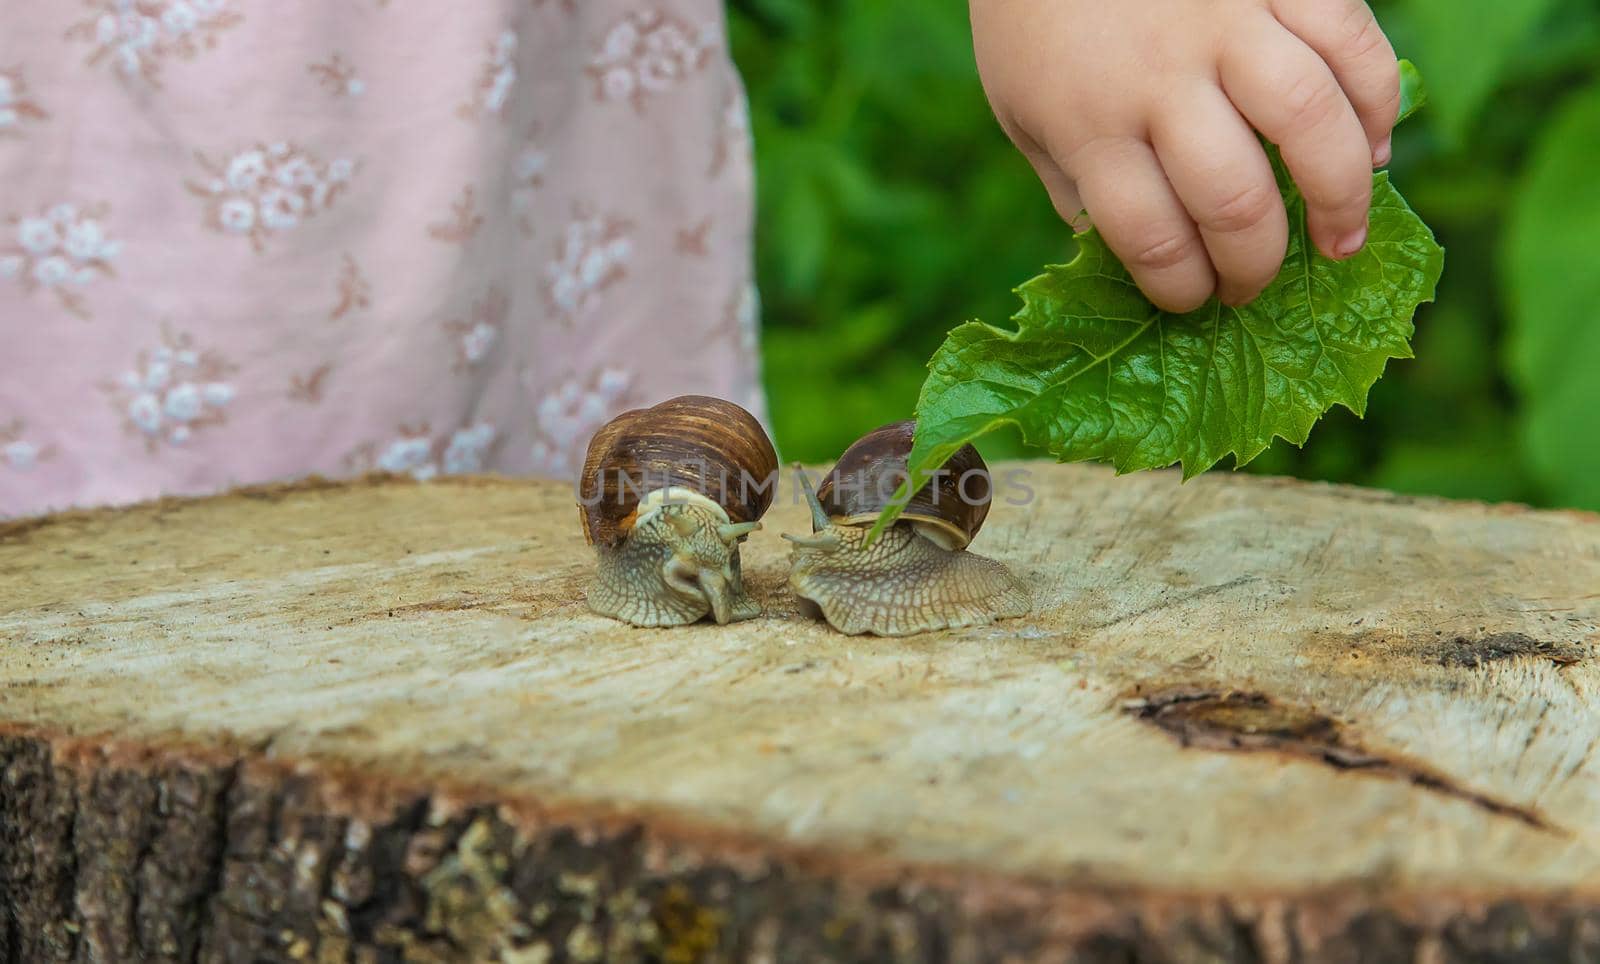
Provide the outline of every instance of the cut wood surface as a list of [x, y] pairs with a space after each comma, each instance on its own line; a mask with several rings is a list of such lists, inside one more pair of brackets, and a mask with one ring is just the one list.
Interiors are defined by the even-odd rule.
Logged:
[[897, 639], [838, 636], [785, 591], [785, 532], [809, 531], [789, 485], [744, 550], [746, 580], [766, 612], [752, 622], [643, 631], [588, 613], [582, 589], [592, 565], [568, 485], [487, 478], [309, 483], [0, 524], [0, 959], [645, 960], [1600, 960], [1600, 518], [1221, 474], [1183, 484], [1165, 471], [1118, 478], [1102, 468], [1018, 464], [1035, 496], [1028, 506], [997, 504], [973, 549], [1006, 562], [1033, 587], [1035, 614], [993, 626]]

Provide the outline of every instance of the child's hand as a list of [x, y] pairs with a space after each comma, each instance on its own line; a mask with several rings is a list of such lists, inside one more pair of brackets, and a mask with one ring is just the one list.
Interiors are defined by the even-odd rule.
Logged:
[[984, 86], [1003, 128], [1030, 160], [1063, 218], [1073, 220], [1083, 208], [1152, 302], [1171, 311], [1193, 310], [1215, 291], [1224, 302], [1237, 305], [1254, 298], [1277, 273], [1286, 251], [1287, 219], [1272, 173], [1252, 127], [1278, 146], [1307, 203], [1310, 237], [1329, 258], [1349, 257], [1364, 244], [1373, 166], [1387, 163], [1400, 94], [1397, 62], [1385, 35], [1362, 0], [970, 0], [975, 47]]

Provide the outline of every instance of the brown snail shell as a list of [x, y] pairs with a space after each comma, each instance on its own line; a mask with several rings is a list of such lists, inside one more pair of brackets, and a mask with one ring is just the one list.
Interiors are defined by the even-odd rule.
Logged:
[[903, 421], [880, 427], [851, 445], [815, 493], [802, 470], [798, 481], [812, 508], [812, 535], [784, 535], [793, 545], [788, 583], [793, 593], [814, 604], [829, 624], [842, 633], [894, 636], [984, 624], [1026, 614], [1032, 608], [1027, 587], [1003, 564], [966, 550], [986, 518], [993, 491], [987, 468], [972, 445], [963, 446], [909, 502], [900, 519], [869, 544], [867, 534], [905, 477], [915, 422]]
[[579, 480], [580, 512], [587, 543], [611, 548], [621, 543], [637, 519], [642, 497], [672, 486], [701, 495], [721, 508], [731, 523], [757, 522], [773, 502], [778, 461], [773, 445], [756, 417], [735, 403], [708, 396], [684, 395], [644, 409], [626, 411], [601, 428], [590, 441]]
[[[833, 469], [823, 479], [816, 494], [829, 519], [841, 525], [872, 525], [907, 477], [907, 459], [911, 450], [916, 421], [908, 419], [884, 425], [863, 436], [844, 452]], [[899, 519], [916, 524], [920, 532], [949, 549], [964, 549], [981, 528], [991, 503], [991, 483], [987, 466], [970, 443], [957, 451], [943, 466], [940, 473], [913, 495]]]
[[592, 611], [640, 626], [672, 626], [695, 622], [710, 615], [718, 624], [759, 616], [760, 608], [744, 588], [738, 549], [775, 497], [777, 456], [760, 422], [742, 408], [723, 399], [690, 395], [621, 414], [601, 428], [591, 440], [579, 479], [579, 510], [585, 538], [596, 550], [598, 564], [585, 596]]

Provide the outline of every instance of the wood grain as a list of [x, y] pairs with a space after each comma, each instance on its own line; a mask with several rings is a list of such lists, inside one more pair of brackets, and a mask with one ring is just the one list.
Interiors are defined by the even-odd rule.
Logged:
[[996, 505], [973, 549], [1007, 562], [1033, 586], [1037, 613], [1026, 620], [896, 640], [842, 637], [805, 615], [785, 591], [782, 531], [807, 532], [806, 512], [787, 487], [744, 553], [746, 578], [767, 614], [744, 624], [641, 631], [587, 613], [581, 595], [590, 562], [568, 486], [493, 479], [313, 483], [0, 524], [0, 954], [4, 959], [645, 960], [1491, 960], [1600, 959], [1600, 668], [1600, 518], [1217, 474], [1181, 485], [1169, 472], [1116, 478], [1100, 468], [1017, 464], [1033, 501]]

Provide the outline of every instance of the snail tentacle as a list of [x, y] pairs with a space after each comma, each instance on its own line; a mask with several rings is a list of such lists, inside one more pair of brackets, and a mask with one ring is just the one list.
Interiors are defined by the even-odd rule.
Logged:
[[801, 536], [785, 533], [781, 537], [794, 544], [803, 548], [827, 552], [835, 551], [841, 547], [841, 541], [836, 534], [826, 530], [807, 536]]
[[753, 532], [761, 529], [761, 522], [754, 522], [735, 524], [731, 523], [719, 525], [717, 529], [718, 535], [724, 542], [731, 545]]

